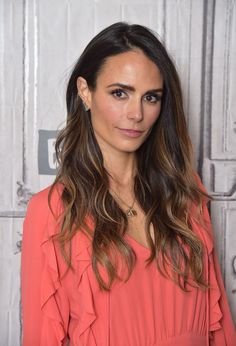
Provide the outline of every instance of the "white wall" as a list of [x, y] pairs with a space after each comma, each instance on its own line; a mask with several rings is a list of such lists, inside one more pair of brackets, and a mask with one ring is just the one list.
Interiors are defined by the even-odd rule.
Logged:
[[85, 0], [0, 0], [0, 132], [0, 180], [2, 185], [0, 199], [0, 346], [20, 346], [21, 334], [20, 309], [20, 259], [22, 228], [22, 223], [28, 199], [33, 194], [52, 182], [55, 171], [55, 158], [53, 148], [56, 131], [65, 118], [65, 88], [70, 69], [86, 44], [96, 33], [109, 24], [121, 20], [147, 25], [158, 33], [175, 60], [182, 81], [186, 114], [189, 129], [195, 150], [195, 166], [208, 190], [217, 198], [211, 205], [211, 212], [222, 269], [233, 316], [236, 320], [236, 165], [236, 0]]

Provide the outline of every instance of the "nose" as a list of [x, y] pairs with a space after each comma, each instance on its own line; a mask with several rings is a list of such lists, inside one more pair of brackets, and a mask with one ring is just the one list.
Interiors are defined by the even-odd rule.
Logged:
[[133, 120], [137, 121], [135, 122], [140, 122], [143, 118], [143, 108], [142, 101], [140, 100], [133, 100], [129, 105], [128, 107], [127, 118]]

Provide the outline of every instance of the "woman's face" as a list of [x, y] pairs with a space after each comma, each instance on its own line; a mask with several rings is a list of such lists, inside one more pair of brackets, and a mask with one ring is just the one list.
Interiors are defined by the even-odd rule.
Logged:
[[129, 153], [134, 152], [140, 147], [147, 137], [153, 125], [159, 116], [161, 108], [161, 100], [163, 89], [163, 78], [157, 66], [140, 50], [135, 50], [109, 57], [106, 61], [98, 75], [95, 90], [90, 91], [85, 80], [79, 76], [77, 85], [81, 96], [91, 111], [91, 120], [95, 135], [102, 152], [113, 153]]

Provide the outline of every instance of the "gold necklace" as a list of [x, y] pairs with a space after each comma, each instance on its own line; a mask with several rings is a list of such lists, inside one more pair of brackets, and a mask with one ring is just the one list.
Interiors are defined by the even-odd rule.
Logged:
[[133, 208], [134, 206], [135, 200], [135, 196], [132, 204], [130, 207], [123, 199], [122, 199], [119, 197], [117, 193], [113, 190], [111, 190], [112, 192], [113, 195], [114, 193], [113, 198], [114, 196], [114, 195], [124, 204], [129, 208], [125, 211], [125, 213], [129, 219], [131, 217], [137, 216], [137, 211]]

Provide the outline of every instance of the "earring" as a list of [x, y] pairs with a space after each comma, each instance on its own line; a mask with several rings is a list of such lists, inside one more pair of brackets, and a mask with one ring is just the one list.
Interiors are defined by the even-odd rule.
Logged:
[[84, 109], [86, 112], [89, 111], [90, 108], [83, 102], [83, 105]]
[[89, 108], [83, 100], [80, 94], [78, 93], [79, 98], [82, 100], [82, 104], [84, 109], [86, 112], [89, 111], [90, 108]]

